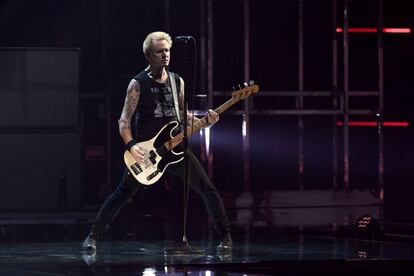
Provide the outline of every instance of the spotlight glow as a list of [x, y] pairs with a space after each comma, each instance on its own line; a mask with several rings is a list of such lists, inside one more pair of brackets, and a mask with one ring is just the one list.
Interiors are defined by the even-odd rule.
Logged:
[[246, 121], [245, 116], [243, 116], [242, 129], [242, 133], [243, 137], [246, 137], [247, 133], [247, 125]]
[[204, 129], [205, 133], [205, 137], [204, 135], [205, 139], [206, 151], [207, 156], [209, 155], [210, 143], [210, 128], [206, 128]]
[[153, 268], [145, 268], [143, 272], [143, 276], [155, 276], [156, 274], [156, 270]]

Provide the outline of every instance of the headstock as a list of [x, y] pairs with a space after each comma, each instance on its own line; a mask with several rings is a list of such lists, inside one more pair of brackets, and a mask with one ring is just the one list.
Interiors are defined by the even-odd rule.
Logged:
[[259, 92], [259, 86], [256, 84], [251, 85], [247, 85], [247, 83], [245, 83], [243, 89], [239, 84], [239, 90], [233, 92], [232, 95], [232, 99], [238, 101], [245, 99], [252, 94]]

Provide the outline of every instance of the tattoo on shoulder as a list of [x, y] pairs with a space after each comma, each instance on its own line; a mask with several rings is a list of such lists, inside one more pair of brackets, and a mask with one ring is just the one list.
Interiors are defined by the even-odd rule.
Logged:
[[139, 92], [140, 90], [140, 84], [137, 80], [134, 85], [134, 91]]
[[140, 85], [138, 81], [135, 81], [135, 83], [132, 83], [132, 80], [128, 87], [127, 92], [127, 94], [131, 94], [133, 92], [139, 93], [140, 91]]

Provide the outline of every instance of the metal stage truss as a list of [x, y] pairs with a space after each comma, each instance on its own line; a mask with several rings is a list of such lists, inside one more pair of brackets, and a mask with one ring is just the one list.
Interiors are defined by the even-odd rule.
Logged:
[[[242, 110], [230, 111], [231, 114], [242, 116], [246, 134], [243, 138], [244, 164], [244, 190], [250, 190], [250, 164], [249, 159], [250, 143], [249, 136], [251, 115], [266, 115], [270, 116], [285, 115], [297, 116], [298, 140], [297, 138], [298, 156], [297, 172], [299, 177], [297, 185], [299, 190], [303, 190], [304, 156], [303, 148], [304, 140], [304, 116], [321, 115], [332, 117], [332, 151], [333, 169], [332, 190], [340, 189], [339, 166], [343, 166], [343, 176], [342, 183], [345, 190], [352, 189], [349, 176], [350, 171], [349, 150], [349, 125], [350, 115], [375, 115], [377, 120], [378, 154], [378, 194], [382, 195], [384, 183], [384, 148], [383, 127], [384, 93], [383, 32], [377, 31], [378, 89], [374, 91], [351, 91], [349, 85], [349, 62], [351, 58], [349, 54], [349, 1], [345, 0], [339, 6], [338, 1], [332, 1], [332, 82], [330, 91], [307, 91], [304, 85], [304, 11], [305, 1], [299, 0], [297, 9], [298, 71], [297, 91], [262, 91], [255, 96], [268, 97], [296, 97], [296, 106], [292, 109], [256, 109], [251, 99], [247, 99]], [[219, 96], [230, 95], [230, 91], [216, 91], [213, 87], [214, 76], [213, 67], [214, 54], [213, 50], [213, 27], [214, 23], [213, 10], [213, 0], [208, 0], [205, 6], [201, 5], [201, 14], [206, 16], [207, 20], [201, 22], [200, 47], [202, 60], [200, 64], [201, 72], [207, 72], [206, 77], [201, 73], [201, 87], [207, 92], [209, 109], [213, 106], [213, 98]], [[247, 81], [251, 79], [250, 64], [250, 39], [251, 1], [243, 0], [243, 22], [244, 72], [244, 79]], [[331, 109], [304, 109], [304, 103], [307, 97], [322, 97], [331, 98]], [[349, 103], [351, 97], [369, 97], [376, 98], [378, 104], [376, 108], [357, 109], [351, 109]], [[340, 135], [335, 127], [338, 119], [343, 119], [343, 161], [338, 159], [339, 153], [338, 140]], [[383, 25], [383, 0], [378, 0], [378, 17], [377, 28], [382, 31]], [[340, 69], [339, 51], [341, 42], [343, 46], [343, 59], [342, 63], [343, 79], [343, 87], [339, 87], [338, 81]], [[343, 31], [339, 37], [337, 33], [337, 23], [339, 18], [343, 23]]]

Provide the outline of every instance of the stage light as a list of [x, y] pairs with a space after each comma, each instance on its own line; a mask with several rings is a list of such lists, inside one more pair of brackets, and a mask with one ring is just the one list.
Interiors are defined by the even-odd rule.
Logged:
[[210, 128], [206, 128], [205, 130], [204, 128], [205, 134], [205, 140], [206, 150], [206, 154], [209, 155], [210, 151], [210, 139], [211, 137], [210, 134], [211, 136], [210, 132]]
[[142, 274], [142, 275], [147, 276], [155, 276], [157, 271], [155, 270], [157, 269], [151, 268], [145, 268]]
[[[367, 127], [376, 127], [378, 126], [378, 122], [376, 121], [349, 121], [348, 124], [348, 126]], [[382, 123], [384, 127], [409, 127], [409, 122], [401, 121], [386, 121]], [[344, 123], [341, 121], [337, 121], [336, 124], [338, 126], [343, 126]]]
[[242, 136], [245, 137], [247, 136], [247, 123], [245, 117], [245, 116], [244, 114], [242, 125]]
[[364, 215], [359, 218], [357, 222], [357, 228], [360, 229], [366, 229], [371, 226], [372, 222], [373, 222], [373, 218], [369, 215]]
[[358, 238], [363, 239], [373, 240], [378, 238], [379, 234], [379, 227], [377, 221], [370, 215], [366, 214], [360, 217], [359, 217], [356, 223], [357, 233]]
[[[410, 34], [411, 32], [411, 28], [384, 28], [382, 29], [383, 33], [403, 34]], [[377, 28], [348, 28], [348, 32], [351, 33], [376, 33], [378, 32]], [[336, 28], [336, 30], [337, 33], [341, 33], [343, 32], [343, 28], [339, 28], [340, 27]]]

